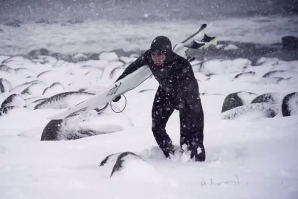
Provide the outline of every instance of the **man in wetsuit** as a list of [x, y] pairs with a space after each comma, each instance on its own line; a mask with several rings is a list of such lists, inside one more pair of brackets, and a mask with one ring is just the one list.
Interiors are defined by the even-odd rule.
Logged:
[[[144, 65], [148, 65], [152, 73], [159, 83], [159, 86], [154, 99], [152, 111], [152, 130], [157, 143], [167, 158], [170, 158], [175, 152], [172, 142], [165, 129], [167, 121], [175, 109], [179, 110], [180, 124], [180, 145], [184, 152], [190, 153], [190, 157], [197, 161], [205, 161], [205, 149], [203, 143], [204, 115], [199, 94], [199, 87], [190, 63], [184, 58], [178, 55], [172, 51], [172, 46], [170, 40], [164, 36], [159, 36], [152, 41], [151, 48], [147, 51], [135, 61], [128, 66], [123, 73], [117, 80], [118, 81]], [[120, 96], [114, 99], [114, 101], [118, 101]]]

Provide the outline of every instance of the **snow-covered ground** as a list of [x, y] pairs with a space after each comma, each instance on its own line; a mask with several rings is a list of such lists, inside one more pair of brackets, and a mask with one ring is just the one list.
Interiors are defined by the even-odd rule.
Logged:
[[[40, 141], [45, 126], [50, 122], [48, 118], [75, 104], [89, 97], [89, 93], [50, 101], [41, 108], [33, 110], [36, 104], [35, 100], [49, 98], [55, 94], [83, 89], [87, 92], [96, 92], [114, 82], [126, 65], [114, 59], [71, 63], [45, 56], [31, 61], [21, 57], [0, 56], [0, 61], [9, 68], [1, 68], [0, 75], [5, 91], [0, 96], [1, 103], [9, 96], [14, 93], [19, 95], [12, 105], [22, 108], [15, 108], [0, 116], [0, 199], [37, 198], [109, 198], [113, 199], [138, 198], [183, 198], [187, 199], [206, 198], [245, 198], [270, 199], [274, 198], [293, 199], [298, 198], [298, 161], [297, 157], [298, 129], [298, 114], [283, 118], [279, 104], [278, 115], [273, 118], [266, 118], [262, 112], [255, 111], [241, 115], [232, 120], [224, 120], [221, 111], [224, 99], [230, 93], [241, 91], [253, 92], [258, 95], [266, 93], [278, 93], [281, 97], [298, 90], [298, 61], [285, 62], [275, 59], [261, 59], [258, 66], [252, 66], [250, 61], [245, 59], [225, 60], [211, 60], [204, 63], [202, 67], [194, 66], [195, 75], [199, 82], [203, 108], [205, 113], [205, 144], [207, 157], [205, 162], [186, 162], [179, 160], [165, 160], [155, 141], [151, 131], [151, 107], [158, 84], [152, 77], [126, 95], [128, 103], [123, 113], [115, 114], [108, 108], [102, 116], [91, 113], [82, 120], [69, 121], [61, 130], [65, 133], [71, 130], [92, 129], [106, 133], [74, 140], [62, 141]], [[23, 24], [19, 29], [0, 25], [0, 44], [0, 55], [27, 54], [30, 50], [44, 47], [52, 51], [64, 53], [97, 52], [121, 48], [125, 50], [146, 49], [155, 36], [164, 34], [169, 36], [175, 44], [198, 29], [201, 22], [191, 23], [147, 24], [141, 27], [137, 24], [85, 22], [68, 26], [57, 24]], [[269, 43], [279, 42], [282, 36], [297, 34], [297, 26], [283, 24], [297, 23], [297, 18], [252, 18], [215, 21], [207, 31], [222, 39]], [[112, 164], [99, 167], [100, 162], [109, 154], [130, 151], [140, 155], [146, 162], [133, 162], [117, 175], [111, 177]], [[175, 145], [179, 145], [179, 121], [178, 112], [174, 112], [167, 125], [167, 130]], [[275, 70], [286, 70], [288, 73], [279, 73], [274, 76], [263, 77], [266, 73]], [[254, 75], [235, 78], [238, 73], [254, 71]], [[114, 106], [123, 109], [124, 98]], [[135, 58], [123, 57], [120, 59], [130, 62]], [[276, 81], [276, 77], [283, 77], [282, 81]]]

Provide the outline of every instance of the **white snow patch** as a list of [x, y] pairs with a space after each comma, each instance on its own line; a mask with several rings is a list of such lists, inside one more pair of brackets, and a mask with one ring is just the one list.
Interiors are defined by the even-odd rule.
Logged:
[[242, 100], [242, 102], [245, 104], [243, 105], [250, 104], [253, 100], [254, 99], [259, 95], [256, 94], [244, 92], [241, 92], [237, 94]]
[[224, 50], [234, 50], [238, 49], [238, 47], [232, 44], [227, 45], [229, 46], [224, 47]]
[[124, 62], [125, 63], [131, 63], [133, 62], [138, 58], [134, 57], [126, 57], [122, 56], [118, 59]]
[[105, 69], [103, 68], [110, 63], [109, 62], [108, 60], [89, 60], [87, 61], [83, 61], [76, 64], [79, 66], [87, 66], [96, 67], [101, 69]]
[[216, 48], [218, 49], [223, 47], [223, 44], [220, 44], [216, 45]]
[[114, 61], [118, 61], [119, 59], [118, 55], [114, 52], [102, 52], [99, 56], [100, 60], [103, 60], [111, 62]]

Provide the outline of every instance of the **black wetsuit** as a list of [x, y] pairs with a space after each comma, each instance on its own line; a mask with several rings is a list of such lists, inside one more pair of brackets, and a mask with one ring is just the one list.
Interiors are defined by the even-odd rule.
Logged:
[[167, 158], [173, 151], [172, 142], [165, 129], [167, 121], [175, 109], [179, 110], [180, 124], [180, 134], [181, 132], [180, 143], [181, 147], [186, 144], [187, 150], [191, 151], [191, 157], [197, 156], [197, 150], [199, 146], [202, 152], [198, 161], [205, 161], [205, 152], [203, 142], [204, 137], [203, 133], [204, 125], [204, 115], [199, 94], [199, 87], [190, 64], [186, 59], [172, 52], [173, 54], [170, 61], [165, 61], [163, 65], [159, 66], [154, 65], [151, 57], [150, 50], [148, 50], [134, 62], [128, 66], [118, 80], [133, 72], [144, 65], [148, 65], [157, 81], [160, 83], [153, 103], [152, 114], [152, 129], [155, 139]]

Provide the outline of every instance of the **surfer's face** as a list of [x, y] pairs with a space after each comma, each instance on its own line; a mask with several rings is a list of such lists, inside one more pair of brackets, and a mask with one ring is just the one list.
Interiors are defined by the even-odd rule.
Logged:
[[164, 61], [165, 63], [166, 57], [164, 54], [161, 54], [157, 51], [151, 53], [151, 57], [155, 65], [159, 66], [163, 65]]

